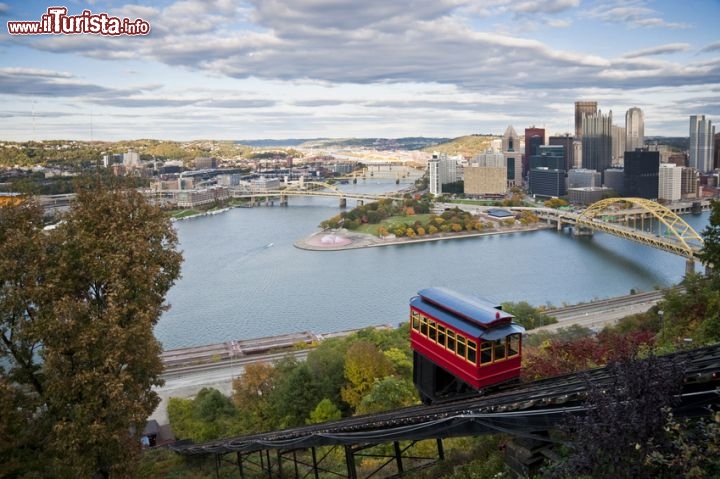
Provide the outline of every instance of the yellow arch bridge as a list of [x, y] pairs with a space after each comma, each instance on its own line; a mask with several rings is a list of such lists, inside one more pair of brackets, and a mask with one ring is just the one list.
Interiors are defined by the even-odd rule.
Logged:
[[703, 238], [680, 217], [668, 208], [656, 202], [641, 198], [608, 198], [592, 204], [580, 214], [555, 210], [544, 209], [539, 212], [539, 216], [549, 221], [556, 221], [559, 229], [566, 225], [575, 227], [576, 234], [589, 234], [593, 231], [601, 231], [685, 257], [687, 261], [686, 272], [694, 272], [694, 262], [703, 246]]

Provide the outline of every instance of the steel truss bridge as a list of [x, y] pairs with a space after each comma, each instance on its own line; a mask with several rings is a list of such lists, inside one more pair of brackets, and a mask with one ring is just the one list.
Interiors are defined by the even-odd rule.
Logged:
[[[234, 469], [242, 479], [247, 471], [260, 472], [269, 477], [319, 477], [320, 472], [353, 479], [359, 478], [358, 460], [365, 456], [373, 457], [379, 466], [365, 477], [372, 477], [381, 470], [399, 475], [444, 458], [442, 438], [504, 433], [512, 434], [516, 438], [507, 447], [506, 463], [518, 472], [536, 466], [547, 456], [552, 456], [553, 441], [548, 434], [571, 414], [582, 414], [588, 407], [585, 402], [590, 387], [613, 388], [616, 379], [605, 367], [517, 385], [495, 394], [424, 406], [417, 406], [301, 427], [237, 437], [198, 444], [180, 442], [168, 447], [180, 455], [213, 458], [217, 477], [228, 477]], [[676, 417], [711, 415], [720, 405], [720, 343], [712, 346], [661, 356], [658, 360], [679, 364], [683, 373], [681, 392], [674, 407]], [[345, 453], [345, 462], [340, 471], [327, 460], [334, 452]], [[422, 451], [414, 447], [418, 441], [432, 440], [436, 443], [437, 457], [425, 447]]]
[[284, 189], [255, 191], [235, 190], [231, 196], [238, 198], [248, 198], [252, 200], [256, 200], [262, 198], [279, 198], [280, 205], [287, 205], [287, 198], [291, 196], [302, 196], [329, 197], [338, 198], [340, 202], [340, 207], [347, 207], [347, 198], [357, 200], [359, 206], [367, 202], [375, 202], [384, 199], [400, 200], [406, 194], [415, 189], [413, 188], [397, 192], [377, 194], [367, 194], [343, 191], [333, 185], [323, 182], [305, 181], [301, 183], [292, 184]]
[[663, 205], [643, 198], [608, 198], [595, 203], [590, 206], [580, 214], [545, 208], [536, 210], [536, 214], [547, 221], [556, 223], [559, 230], [566, 226], [575, 227], [575, 233], [579, 235], [600, 231], [656, 248], [684, 257], [687, 261], [687, 272], [694, 271], [694, 262], [703, 246], [703, 238], [679, 216]]

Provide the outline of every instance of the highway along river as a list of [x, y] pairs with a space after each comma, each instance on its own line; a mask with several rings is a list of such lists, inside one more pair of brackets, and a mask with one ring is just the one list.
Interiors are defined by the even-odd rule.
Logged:
[[[550, 230], [342, 251], [308, 251], [295, 248], [292, 243], [317, 231], [319, 222], [340, 212], [337, 199], [290, 197], [288, 206], [238, 208], [220, 214], [200, 217], [175, 223], [184, 257], [182, 277], [167, 295], [172, 308], [162, 316], [155, 334], [167, 349], [306, 331], [324, 333], [384, 324], [396, 325], [406, 320], [408, 300], [422, 287], [443, 286], [496, 301], [527, 301], [534, 305], [561, 306], [670, 286], [680, 281], [685, 270], [684, 258], [602, 233], [583, 239]], [[397, 189], [394, 179], [370, 179], [342, 187], [365, 192], [382, 192]], [[684, 217], [699, 233], [707, 223], [708, 213]], [[410, 180], [402, 180], [399, 188], [407, 187]], [[354, 201], [348, 199], [348, 208], [354, 207]]]

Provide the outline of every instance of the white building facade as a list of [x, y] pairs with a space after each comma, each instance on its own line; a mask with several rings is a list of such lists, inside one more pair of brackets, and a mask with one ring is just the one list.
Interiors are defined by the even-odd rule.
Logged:
[[682, 196], [682, 167], [679, 167], [674, 164], [660, 164], [659, 172], [658, 199], [671, 202], [680, 200]]
[[452, 183], [459, 181], [458, 168], [458, 163], [463, 160], [461, 156], [449, 156], [443, 153], [434, 153], [432, 159], [428, 160], [429, 180], [429, 187], [430, 193], [437, 196], [442, 195], [442, 185]]

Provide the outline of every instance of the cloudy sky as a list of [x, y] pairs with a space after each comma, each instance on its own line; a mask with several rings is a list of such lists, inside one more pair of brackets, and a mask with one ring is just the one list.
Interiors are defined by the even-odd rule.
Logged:
[[[54, 139], [103, 140], [150, 138], [175, 140], [340, 137], [458, 136], [475, 133], [501, 134], [509, 124], [519, 131], [530, 126], [546, 127], [551, 134], [574, 130], [574, 100], [597, 100], [602, 111], [612, 110], [615, 124], [624, 125], [624, 112], [634, 105], [644, 109], [647, 135], [688, 136], [688, 115], [705, 114], [720, 124], [720, 0], [179, 0], [5, 1], [0, 4], [0, 140]], [[61, 35], [10, 35], [7, 21], [39, 21], [50, 6], [66, 6], [69, 15], [80, 15], [84, 10], [134, 21], [141, 18], [151, 26], [147, 36]]]

